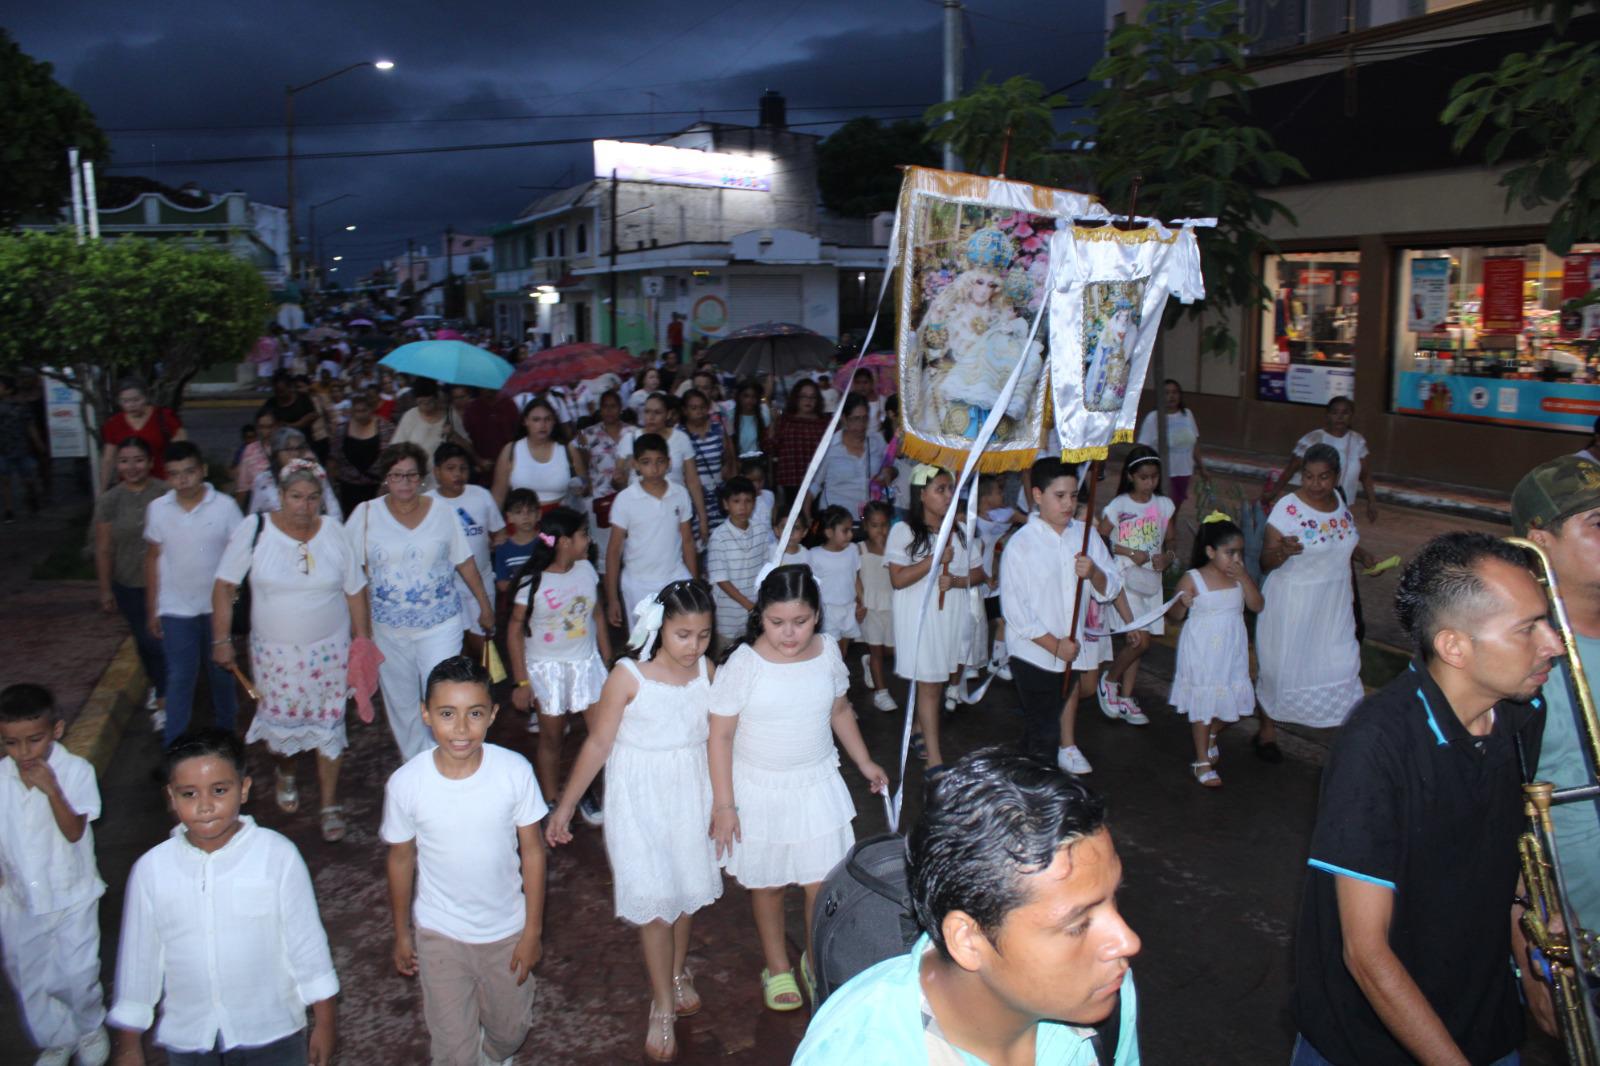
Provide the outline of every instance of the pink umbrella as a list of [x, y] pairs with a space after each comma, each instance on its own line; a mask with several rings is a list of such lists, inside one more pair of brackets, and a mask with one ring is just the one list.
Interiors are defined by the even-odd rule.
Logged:
[[372, 327], [374, 324], [372, 320], [365, 318], [355, 318], [348, 321], [347, 325], [353, 327]]
[[[894, 371], [896, 366], [896, 357], [894, 352], [880, 351], [868, 355], [861, 361], [862, 371], [870, 371], [876, 382], [878, 396], [886, 396], [896, 393], [898, 385]], [[836, 373], [834, 380], [835, 389], [842, 393], [848, 389], [850, 376], [848, 363]]]
[[435, 331], [434, 339], [445, 340], [463, 340], [464, 336], [458, 331], [453, 329], [446, 328]]

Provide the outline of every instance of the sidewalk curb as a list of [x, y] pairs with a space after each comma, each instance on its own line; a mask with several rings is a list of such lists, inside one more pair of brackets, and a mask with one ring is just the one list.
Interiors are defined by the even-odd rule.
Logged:
[[122, 643], [67, 732], [63, 742], [68, 750], [93, 764], [98, 775], [103, 777], [119, 745], [128, 721], [135, 710], [142, 707], [148, 684], [132, 637], [127, 637]]

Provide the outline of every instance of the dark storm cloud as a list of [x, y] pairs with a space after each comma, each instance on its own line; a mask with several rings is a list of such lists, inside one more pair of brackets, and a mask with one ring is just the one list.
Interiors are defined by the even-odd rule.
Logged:
[[[756, 99], [768, 87], [786, 94], [792, 125], [819, 135], [871, 104], [884, 118], [918, 113], [880, 105], [934, 103], [940, 98], [941, 16], [937, 0], [688, 0], [684, 2], [532, 3], [474, 0], [448, 3], [285, 2], [192, 6], [167, 2], [37, 5], [8, 25], [26, 52], [56, 64], [57, 76], [85, 98], [112, 137], [115, 170], [214, 189], [242, 189], [265, 203], [284, 202], [283, 90], [362, 59], [394, 58], [394, 72], [355, 71], [296, 95], [296, 155], [664, 133], [704, 116], [721, 122], [753, 122]], [[445, 225], [469, 232], [508, 220], [550, 184], [570, 184], [588, 177], [589, 148], [580, 144], [372, 158], [300, 159], [296, 171], [300, 225], [306, 227], [308, 205], [347, 193], [355, 195], [318, 215], [326, 244], [360, 268], [403, 249], [407, 236], [437, 247]], [[1082, 76], [1101, 49], [1099, 4], [979, 0], [967, 22], [966, 81], [1025, 73], [1053, 88]], [[273, 161], [216, 165], [200, 160], [269, 156]]]

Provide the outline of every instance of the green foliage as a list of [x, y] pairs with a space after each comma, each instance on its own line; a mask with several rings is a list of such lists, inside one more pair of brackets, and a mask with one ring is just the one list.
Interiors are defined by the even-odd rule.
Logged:
[[1250, 37], [1237, 27], [1238, 6], [1223, 0], [1155, 0], [1144, 8], [1140, 18], [1113, 31], [1105, 54], [1087, 76], [1101, 87], [1091, 97], [1083, 137], [1094, 142], [1080, 162], [1101, 198], [1115, 211], [1126, 211], [1136, 177], [1141, 179], [1137, 213], [1161, 218], [1216, 217], [1216, 229], [1198, 231], [1207, 298], [1202, 305], [1169, 305], [1169, 314], [1207, 315], [1203, 345], [1213, 352], [1231, 351], [1236, 343], [1221, 312], [1235, 306], [1258, 307], [1271, 297], [1260, 278], [1259, 257], [1274, 247], [1264, 232], [1276, 220], [1295, 221], [1286, 207], [1258, 191], [1275, 186], [1288, 175], [1307, 176], [1298, 160], [1277, 148], [1271, 134], [1249, 122], [1248, 92], [1255, 84], [1244, 68]]
[[845, 217], [862, 217], [895, 209], [901, 182], [900, 165], [936, 166], [939, 154], [926, 143], [927, 128], [917, 120], [901, 120], [885, 126], [869, 116], [850, 120], [816, 146], [817, 176], [823, 205]]
[[245, 356], [272, 314], [268, 290], [256, 268], [215, 246], [191, 246], [181, 241], [134, 238], [78, 243], [70, 232], [30, 233], [0, 236], [0, 371], [25, 365], [72, 368], [102, 418], [110, 413], [111, 389], [118, 378], [132, 374], [150, 383], [153, 401], [175, 406], [185, 383], [204, 367]]
[[1057, 136], [1052, 112], [1067, 105], [1067, 98], [1061, 95], [1046, 96], [1042, 83], [1016, 75], [999, 84], [991, 83], [985, 75], [978, 85], [961, 98], [929, 107], [924, 119], [932, 125], [927, 137], [935, 143], [950, 143], [968, 173], [998, 175], [1003, 170], [1007, 178], [1046, 184], [1058, 179], [1062, 161], [1051, 151]]
[[85, 159], [101, 163], [109, 158], [109, 146], [86, 103], [54, 80], [51, 65], [28, 57], [4, 30], [0, 30], [0, 153], [0, 227], [9, 228], [25, 216], [54, 219], [71, 193], [67, 148], [78, 146]]
[[1462, 153], [1488, 135], [1482, 147], [1483, 158], [1491, 167], [1512, 158], [1521, 160], [1502, 175], [1500, 183], [1507, 191], [1507, 207], [1514, 202], [1526, 208], [1557, 204], [1543, 242], [1558, 254], [1566, 254], [1575, 242], [1600, 238], [1600, 43], [1579, 44], [1552, 38], [1531, 54], [1518, 52], [1505, 56], [1496, 70], [1467, 76], [1456, 83], [1440, 121], [1453, 129], [1453, 148]]

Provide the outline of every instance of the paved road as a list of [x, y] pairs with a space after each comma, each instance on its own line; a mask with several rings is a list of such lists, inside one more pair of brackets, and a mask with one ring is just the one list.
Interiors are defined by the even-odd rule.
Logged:
[[[1290, 737], [1285, 762], [1272, 767], [1250, 757], [1247, 726], [1222, 737], [1224, 789], [1201, 790], [1188, 775], [1188, 726], [1161, 705], [1174, 660], [1170, 649], [1158, 646], [1147, 659], [1139, 694], [1154, 722], [1139, 730], [1087, 712], [1079, 740], [1096, 767], [1090, 781], [1110, 797], [1113, 830], [1125, 867], [1123, 909], [1145, 944], [1137, 965], [1146, 1062], [1226, 1065], [1286, 1062], [1294, 1033], [1288, 1014], [1291, 942], [1325, 736]], [[343, 792], [353, 820], [349, 839], [337, 846], [322, 844], [311, 816], [284, 817], [270, 802], [271, 773], [261, 750], [252, 751], [258, 791], [249, 813], [292, 837], [308, 859], [344, 986], [340, 1012], [344, 1064], [422, 1062], [426, 1041], [416, 987], [391, 971], [382, 843], [376, 837], [383, 781], [399, 761], [382, 722], [372, 727], [352, 723]], [[646, 984], [634, 934], [611, 917], [609, 874], [598, 833], [588, 829], [550, 861], [546, 948], [535, 1032], [517, 1062], [580, 1065], [636, 1061], [646, 1008]], [[707, 1009], [679, 1028], [686, 1063], [776, 1064], [785, 1062], [802, 1033], [807, 1014], [776, 1015], [760, 1008], [756, 940], [744, 894], [731, 884], [723, 898], [699, 916], [691, 960]], [[112, 887], [102, 907], [103, 961], [110, 976], [122, 888], [132, 859], [165, 836], [171, 823], [148, 775], [159, 755], [156, 740], [136, 717], [102, 786], [107, 814], [96, 827], [101, 871]], [[947, 750], [956, 753], [1015, 738], [1011, 687], [997, 682], [982, 705], [946, 718]], [[185, 415], [195, 439], [225, 462], [247, 410], [192, 409]], [[876, 713], [859, 686], [852, 691], [868, 742], [878, 760], [892, 766], [900, 719]], [[1417, 539], [1456, 520], [1385, 508], [1382, 531]], [[847, 773], [858, 806], [857, 836], [885, 831], [884, 806]], [[496, 726], [494, 741], [532, 753], [532, 739], [510, 712]], [[907, 790], [907, 820], [919, 810], [920, 771], [912, 769]], [[0, 1042], [17, 1032], [10, 1001], [0, 1007]], [[798, 899], [789, 913], [791, 941], [800, 942]], [[316, 809], [314, 786], [301, 789], [306, 810]], [[1547, 1051], [1533, 1050], [1529, 1063], [1553, 1062]], [[569, 761], [581, 737], [566, 742]]]

